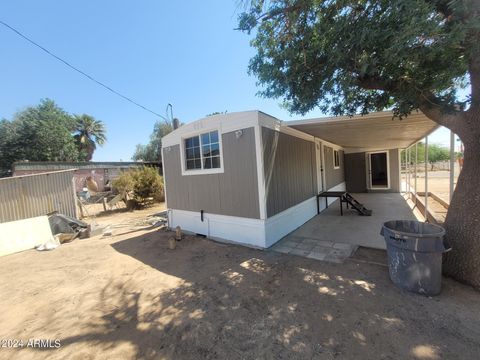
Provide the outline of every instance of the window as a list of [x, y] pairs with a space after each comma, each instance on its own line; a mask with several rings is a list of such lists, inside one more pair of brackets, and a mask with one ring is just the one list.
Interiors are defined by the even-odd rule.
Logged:
[[185, 155], [185, 169], [188, 170], [216, 169], [221, 168], [219, 135], [217, 131], [213, 131], [205, 133], [199, 135], [184, 139]]
[[333, 150], [333, 159], [334, 169], [339, 169], [340, 167], [340, 162], [339, 151], [337, 150]]

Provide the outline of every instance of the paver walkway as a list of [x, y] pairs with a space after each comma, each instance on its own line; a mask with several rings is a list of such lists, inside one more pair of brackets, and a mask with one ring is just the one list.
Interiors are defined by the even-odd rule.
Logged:
[[347, 258], [351, 256], [354, 253], [358, 246], [344, 243], [336, 243], [328, 241], [314, 239], [292, 235], [288, 235], [272, 247], [273, 251], [301, 256], [318, 260], [341, 263]]

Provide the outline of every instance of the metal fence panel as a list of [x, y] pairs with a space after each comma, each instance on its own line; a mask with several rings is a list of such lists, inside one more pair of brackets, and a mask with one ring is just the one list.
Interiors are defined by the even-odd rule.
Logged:
[[74, 169], [40, 174], [0, 179], [0, 223], [24, 219], [44, 215], [51, 212], [57, 211], [62, 214], [77, 218], [76, 194], [74, 188]]

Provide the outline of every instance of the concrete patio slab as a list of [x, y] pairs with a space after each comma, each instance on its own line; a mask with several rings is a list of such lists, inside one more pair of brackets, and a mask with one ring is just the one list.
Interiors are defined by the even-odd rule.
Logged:
[[338, 248], [344, 246], [337, 243], [380, 249], [385, 249], [385, 243], [383, 238], [380, 234], [381, 227], [384, 222], [395, 219], [404, 220], [416, 220], [416, 219], [410, 207], [400, 193], [358, 193], [353, 195], [357, 200], [373, 211], [372, 216], [359, 216], [357, 212], [352, 209], [346, 210], [344, 205], [344, 215], [340, 217], [339, 205], [339, 201], [335, 202], [320, 214], [309, 221], [287, 236], [286, 238], [293, 239], [303, 238], [318, 241], [318, 244], [327, 244], [332, 243], [334, 248]]
[[368, 193], [364, 194], [352, 194], [356, 199], [364, 204], [366, 208], [373, 210], [372, 216], [359, 216], [355, 210], [350, 209], [346, 210], [344, 204], [344, 216], [340, 215], [338, 201], [302, 226], [285, 237], [272, 247], [273, 251], [305, 257], [318, 260], [341, 263], [354, 254], [359, 246], [377, 249], [385, 249], [385, 244], [380, 232], [383, 223], [391, 219], [416, 220], [415, 216], [403, 196], [397, 193]]

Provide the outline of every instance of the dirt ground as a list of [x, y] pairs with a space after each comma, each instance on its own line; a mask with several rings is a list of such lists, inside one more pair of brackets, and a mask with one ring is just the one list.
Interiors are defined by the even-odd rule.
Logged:
[[[180, 242], [175, 250], [168, 250], [167, 239], [173, 234], [164, 230], [142, 230], [125, 228], [110, 237], [96, 237], [65, 244], [50, 252], [27, 251], [3, 257], [0, 262], [0, 339], [23, 340], [25, 344], [31, 339], [60, 340], [60, 348], [0, 348], [1, 359], [290, 359], [475, 359], [480, 352], [480, 293], [449, 279], [444, 279], [443, 293], [434, 299], [397, 290], [389, 280], [387, 268], [381, 264], [384, 253], [362, 249], [357, 257], [342, 264], [334, 264], [283, 254], [218, 243], [198, 237], [188, 236]], [[148, 209], [122, 220], [134, 221], [137, 215], [143, 217], [154, 211]], [[101, 221], [118, 221], [104, 217]]]
[[118, 209], [103, 211], [103, 208], [94, 215], [81, 219], [85, 222], [103, 227], [109, 227], [113, 228], [114, 234], [122, 234], [122, 229], [127, 230], [138, 230], [137, 227], [145, 227], [145, 220], [162, 212], [165, 211], [165, 203], [158, 203], [141, 210], [129, 211], [124, 207]]
[[[449, 185], [449, 171], [430, 171], [428, 174], [428, 191], [434, 193], [448, 203], [450, 202]], [[425, 192], [425, 178], [423, 173], [417, 175], [417, 192]], [[412, 173], [410, 183], [413, 191], [415, 181], [414, 180], [414, 176]], [[455, 186], [458, 178], [458, 176], [456, 176], [454, 182]], [[405, 173], [401, 176], [405, 177]]]

